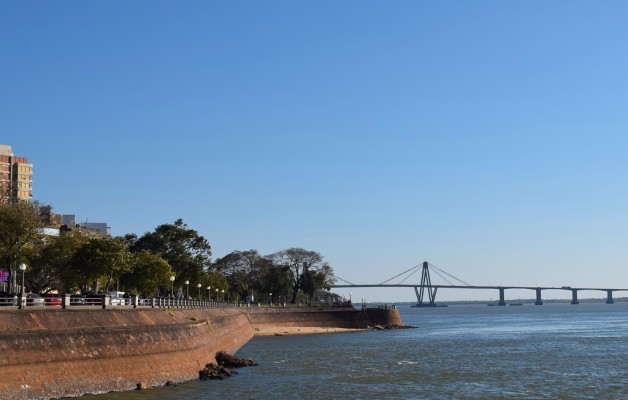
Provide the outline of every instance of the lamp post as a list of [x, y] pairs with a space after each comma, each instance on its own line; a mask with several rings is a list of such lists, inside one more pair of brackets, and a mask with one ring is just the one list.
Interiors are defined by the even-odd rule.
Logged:
[[25, 265], [27, 264], [21, 263], [19, 266], [19, 268], [22, 272], [22, 281], [21, 292], [23, 295], [24, 291], [25, 273], [25, 271], [27, 266]]
[[225, 290], [223, 289], [222, 288], [221, 295], [221, 301], [225, 302], [224, 301], [224, 294]]
[[217, 303], [218, 301], [218, 294], [219, 290], [217, 287], [215, 290], [216, 294], [215, 299]]
[[208, 301], [211, 301], [211, 286], [207, 286], [207, 288], [206, 288], [208, 292]]
[[269, 295], [270, 299], [270, 303], [269, 303], [271, 307], [272, 305], [272, 292], [270, 292]]
[[173, 276], [170, 277], [171, 285], [171, 295], [174, 299], [174, 283], [175, 277]]
[[189, 297], [189, 280], [187, 280], [185, 281], [186, 289], [186, 301]]
[[198, 292], [198, 299], [201, 300], [200, 289], [202, 285], [199, 283], [197, 284]]

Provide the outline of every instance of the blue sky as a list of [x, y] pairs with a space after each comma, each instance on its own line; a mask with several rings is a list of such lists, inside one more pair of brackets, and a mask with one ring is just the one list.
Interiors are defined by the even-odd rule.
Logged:
[[[256, 249], [264, 255], [293, 246], [320, 252], [342, 278], [355, 283], [378, 283], [425, 260], [470, 283], [480, 285], [515, 285], [628, 287], [627, 249], [628, 229], [628, 78], [628, 3], [617, 1], [395, 1], [296, 2], [292, 1], [156, 1], [60, 2], [4, 1], [0, 9], [0, 143], [12, 145], [16, 154], [28, 157], [34, 166], [34, 198], [82, 221], [109, 222], [113, 234], [142, 233], [180, 218], [208, 239], [217, 258], [236, 250]], [[370, 300], [412, 301], [413, 291], [355, 289], [352, 297]], [[496, 293], [440, 291], [438, 299], [496, 298]], [[558, 291], [546, 297], [566, 297]]]

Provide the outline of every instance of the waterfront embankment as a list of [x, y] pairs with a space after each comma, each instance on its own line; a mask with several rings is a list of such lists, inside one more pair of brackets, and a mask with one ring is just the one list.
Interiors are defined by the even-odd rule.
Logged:
[[197, 379], [199, 372], [208, 362], [215, 362], [215, 354], [219, 351], [235, 353], [256, 334], [277, 334], [297, 330], [324, 332], [339, 329], [364, 329], [372, 325], [403, 324], [396, 309], [377, 309], [357, 310], [352, 307], [336, 308], [259, 308], [252, 308], [140, 309], [96, 309], [62, 310], [41, 309], [9, 310], [0, 312], [0, 353], [0, 373], [3, 377], [0, 387], [0, 398], [8, 400], [45, 399], [111, 391], [133, 390], [140, 381], [149, 387]]

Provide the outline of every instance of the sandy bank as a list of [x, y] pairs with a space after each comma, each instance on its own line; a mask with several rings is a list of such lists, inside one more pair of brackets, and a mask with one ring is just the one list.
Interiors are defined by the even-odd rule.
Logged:
[[254, 329], [254, 336], [275, 336], [294, 335], [317, 334], [329, 333], [350, 332], [355, 332], [367, 330], [368, 329], [341, 328], [323, 327], [260, 327]]

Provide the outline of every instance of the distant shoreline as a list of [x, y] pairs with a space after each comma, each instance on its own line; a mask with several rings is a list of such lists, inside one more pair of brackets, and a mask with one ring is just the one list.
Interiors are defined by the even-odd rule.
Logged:
[[[470, 300], [436, 301], [435, 304], [450, 305], [484, 305], [496, 303], [500, 300], [496, 299], [492, 299], [490, 300]], [[589, 304], [594, 303], [600, 303], [605, 304], [606, 298], [590, 298], [582, 299], [578, 298], [579, 303], [585, 303]], [[409, 302], [378, 302], [368, 303], [369, 307], [373, 304], [394, 304], [398, 306], [403, 306], [407, 305], [409, 306], [416, 305], [417, 301]], [[564, 303], [569, 304], [571, 303], [571, 299], [543, 299], [543, 304], [560, 304]], [[512, 303], [535, 304], [536, 299], [508, 299], [510, 300], [505, 300], [507, 304]], [[628, 303], [628, 297], [622, 297], [614, 299], [615, 304], [622, 303]]]

